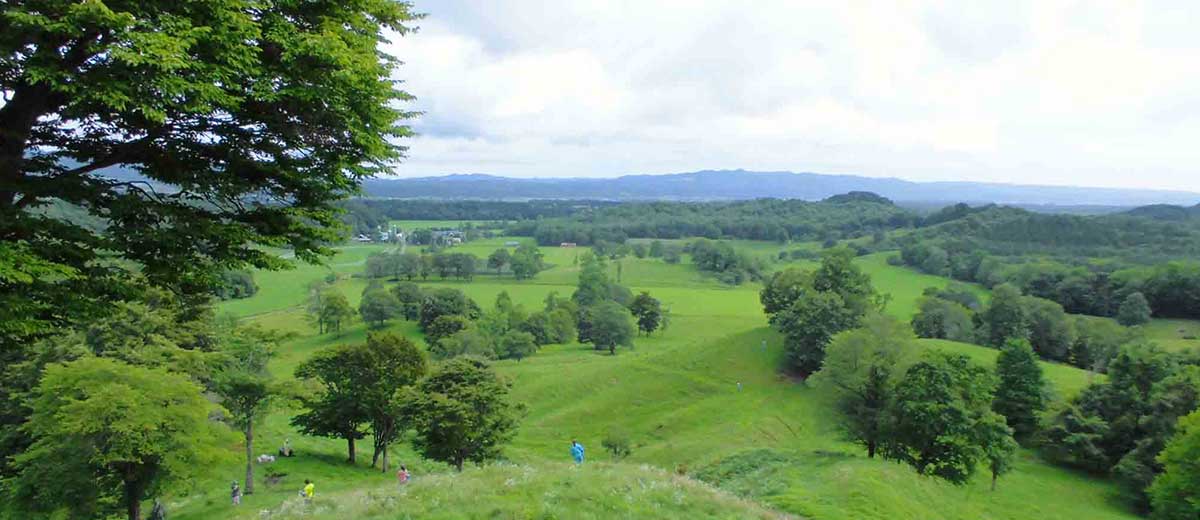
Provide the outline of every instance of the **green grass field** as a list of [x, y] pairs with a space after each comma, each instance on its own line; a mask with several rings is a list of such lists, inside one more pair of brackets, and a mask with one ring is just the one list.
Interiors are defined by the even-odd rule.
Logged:
[[[529, 406], [515, 439], [505, 452], [512, 465], [473, 469], [456, 476], [443, 464], [421, 460], [403, 443], [396, 445], [392, 459], [407, 464], [415, 475], [414, 486], [400, 492], [391, 477], [369, 469], [369, 441], [360, 442], [358, 466], [346, 465], [344, 441], [299, 436], [287, 424], [291, 409], [277, 410], [259, 429], [256, 453], [271, 453], [288, 437], [300, 455], [258, 469], [260, 492], [246, 497], [237, 512], [227, 502], [229, 480], [240, 479], [239, 446], [230, 446], [231, 459], [191, 491], [171, 498], [172, 519], [258, 518], [261, 510], [277, 511], [270, 518], [399, 518], [422, 517], [449, 518], [679, 518], [764, 516], [758, 506], [730, 497], [725, 490], [781, 512], [819, 519], [920, 519], [1133, 518], [1117, 501], [1114, 484], [1049, 465], [1023, 451], [1015, 469], [992, 493], [983, 474], [962, 487], [915, 475], [907, 466], [865, 457], [865, 452], [843, 439], [825, 390], [780, 375], [781, 337], [768, 328], [758, 300], [758, 284], [724, 287], [688, 264], [668, 265], [658, 259], [623, 259], [622, 282], [636, 290], [648, 290], [673, 310], [670, 329], [637, 340], [636, 347], [612, 357], [577, 344], [549, 346], [522, 362], [497, 361], [497, 370], [513, 381], [513, 397]], [[341, 342], [363, 341], [367, 329], [357, 322], [338, 337], [316, 335], [297, 303], [304, 290], [285, 286], [293, 281], [278, 277], [270, 291], [262, 281], [282, 273], [258, 274], [263, 290], [252, 299], [223, 303], [221, 307], [262, 325], [295, 333], [271, 369], [287, 378], [298, 363], [320, 348]], [[570, 295], [577, 273], [574, 249], [542, 248], [552, 268], [527, 282], [484, 274], [471, 283], [430, 281], [427, 285], [455, 286], [486, 307], [505, 290], [516, 302], [535, 309], [549, 292]], [[887, 311], [903, 320], [911, 317], [921, 289], [949, 281], [886, 264], [883, 254], [858, 259], [879, 290], [893, 295]], [[1093, 375], [1068, 366], [1043, 364], [1058, 397], [1069, 396], [1087, 384]], [[609, 464], [599, 442], [611, 429], [625, 432], [633, 443], [633, 454], [621, 464]], [[922, 340], [920, 346], [963, 353], [983, 364], [993, 364], [996, 351], [962, 343]], [[312, 511], [303, 511], [294, 496], [306, 477], [316, 481], [321, 499]], [[586, 444], [591, 462], [583, 471], [570, 468], [566, 444], [574, 437]], [[349, 249], [331, 261], [337, 273], [348, 276], [369, 250]], [[356, 302], [365, 281], [343, 276], [336, 285]], [[502, 245], [506, 238], [471, 243], [460, 248], [482, 256]], [[668, 473], [724, 476], [713, 484], [725, 492]], [[413, 323], [395, 322], [388, 329], [420, 339]], [[295, 281], [323, 275], [323, 267], [292, 270]], [[287, 474], [268, 487], [261, 480], [267, 470]]]

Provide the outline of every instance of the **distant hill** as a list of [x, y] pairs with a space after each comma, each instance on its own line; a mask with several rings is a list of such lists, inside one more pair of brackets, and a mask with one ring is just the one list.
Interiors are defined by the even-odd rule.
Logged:
[[1120, 206], [1127, 207], [1161, 204], [1193, 205], [1200, 202], [1200, 193], [1178, 191], [1048, 186], [963, 182], [915, 182], [892, 178], [874, 178], [858, 176], [784, 172], [754, 172], [742, 170], [724, 170], [658, 175], [630, 175], [614, 178], [565, 178], [521, 179], [479, 174], [454, 175], [405, 179], [376, 179], [366, 181], [364, 188], [367, 196], [401, 198], [499, 199], [596, 199], [619, 200], [737, 200], [763, 198], [787, 198], [818, 200], [850, 192], [871, 192], [898, 202], [946, 203], [955, 202], [1066, 206]]
[[1188, 207], [1166, 204], [1155, 204], [1135, 208], [1126, 212], [1127, 215], [1145, 217], [1157, 220], [1172, 221], [1177, 221], [1200, 220], [1200, 204]]

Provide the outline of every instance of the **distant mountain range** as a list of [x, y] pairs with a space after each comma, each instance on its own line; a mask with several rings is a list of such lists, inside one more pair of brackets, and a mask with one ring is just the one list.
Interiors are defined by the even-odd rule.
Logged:
[[874, 178], [858, 176], [784, 172], [756, 172], [741, 170], [722, 170], [660, 175], [630, 175], [613, 178], [564, 178], [522, 179], [479, 174], [465, 174], [403, 179], [375, 179], [366, 181], [364, 188], [367, 196], [397, 198], [499, 199], [594, 199], [617, 200], [735, 200], [765, 198], [786, 198], [817, 200], [852, 191], [872, 192], [899, 202], [938, 203], [958, 202], [1064, 206], [1127, 207], [1160, 204], [1192, 205], [1200, 203], [1200, 193], [1182, 191], [1050, 186], [968, 182], [915, 182], [892, 178]]

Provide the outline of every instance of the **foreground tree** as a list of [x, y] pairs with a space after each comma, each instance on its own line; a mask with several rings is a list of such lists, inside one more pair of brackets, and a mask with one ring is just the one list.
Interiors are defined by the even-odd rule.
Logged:
[[381, 472], [389, 471], [389, 448], [399, 437], [403, 429], [402, 390], [415, 384], [426, 373], [428, 364], [424, 352], [410, 340], [388, 333], [368, 334], [367, 342], [359, 347], [364, 364], [361, 378], [356, 382], [361, 388], [364, 408], [370, 421], [373, 443], [372, 468], [380, 462]]
[[216, 463], [225, 437], [207, 417], [212, 407], [203, 397], [201, 388], [184, 377], [162, 369], [138, 367], [113, 360], [89, 357], [64, 364], [50, 365], [31, 398], [33, 413], [26, 427], [35, 440], [28, 450], [14, 457], [19, 471], [13, 493], [29, 510], [46, 512], [66, 510], [73, 516], [83, 518], [106, 517], [114, 513], [111, 506], [118, 503], [130, 520], [141, 519], [141, 502], [173, 484], [180, 484]]
[[881, 442], [885, 439], [888, 408], [893, 404], [896, 383], [916, 356], [916, 347], [911, 330], [892, 318], [876, 314], [867, 316], [862, 327], [840, 333], [834, 337], [827, 349], [823, 367], [814, 377], [816, 385], [829, 385], [834, 391], [845, 429], [852, 439], [866, 447], [869, 458], [873, 458]]
[[[191, 296], [215, 288], [223, 270], [247, 267], [278, 268], [288, 264], [265, 246], [287, 246], [303, 261], [331, 253], [326, 244], [338, 238], [336, 200], [353, 191], [362, 179], [390, 170], [405, 150], [395, 142], [411, 133], [401, 122], [411, 115], [395, 107], [410, 96], [397, 88], [392, 72], [399, 60], [380, 51], [387, 34], [406, 34], [414, 17], [406, 3], [385, 1], [347, 3], [326, 0], [298, 3], [277, 2], [250, 7], [243, 2], [205, 0], [198, 2], [29, 2], [7, 4], [0, 25], [0, 93], [0, 274], [0, 306], [10, 313], [0, 326], [0, 348], [9, 349], [58, 325], [104, 312], [107, 302], [128, 297], [130, 284], [138, 277]], [[41, 211], [50, 204], [67, 203], [89, 218], [52, 217]], [[137, 176], [97, 175], [116, 166], [133, 171]]]
[[425, 457], [451, 464], [461, 471], [465, 462], [482, 463], [499, 457], [503, 444], [511, 440], [515, 433], [518, 415], [523, 409], [509, 400], [509, 383], [498, 377], [485, 361], [469, 357], [458, 357], [445, 362], [408, 394], [403, 406], [404, 416], [414, 429], [413, 447]]
[[933, 352], [908, 369], [897, 386], [894, 405], [890, 407], [888, 434], [883, 445], [883, 456], [909, 463], [919, 473], [939, 477], [956, 484], [966, 483], [974, 473], [979, 462], [987, 458], [989, 450], [1005, 436], [990, 435], [1001, 428], [1008, 431], [1003, 418], [991, 411], [992, 393], [992, 378], [986, 369], [975, 365], [965, 356]]
[[366, 407], [367, 401], [363, 394], [369, 390], [362, 383], [366, 381], [371, 361], [363, 349], [354, 345], [341, 345], [321, 350], [297, 367], [294, 375], [308, 387], [298, 396], [304, 411], [293, 417], [290, 422], [304, 434], [344, 439], [347, 443], [348, 463], [356, 463], [356, 450], [355, 441], [365, 437], [364, 427], [370, 420], [370, 415]]
[[243, 434], [245, 444], [246, 472], [243, 490], [247, 495], [254, 492], [254, 443], [255, 424], [263, 418], [276, 400], [283, 396], [282, 390], [267, 369], [267, 363], [273, 357], [275, 338], [272, 334], [256, 329], [238, 329], [228, 340], [223, 352], [225, 359], [213, 378], [212, 386], [215, 394], [220, 397], [221, 403], [229, 413], [229, 423]]
[[1177, 432], [1156, 459], [1165, 469], [1154, 481], [1149, 491], [1153, 508], [1153, 518], [1160, 520], [1190, 520], [1200, 517], [1200, 411], [1196, 411], [1178, 421]]
[[992, 407], [994, 411], [1005, 417], [1007, 423], [1018, 439], [1025, 439], [1038, 431], [1039, 425], [1039, 416], [1045, 408], [1045, 382], [1035, 354], [1028, 341], [1021, 340], [1009, 340], [1002, 349], [996, 361], [996, 372], [998, 383]]

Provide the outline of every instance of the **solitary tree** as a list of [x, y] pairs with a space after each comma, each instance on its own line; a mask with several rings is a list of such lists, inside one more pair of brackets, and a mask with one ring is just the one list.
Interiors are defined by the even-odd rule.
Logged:
[[1142, 325], [1151, 321], [1151, 309], [1147, 300], [1141, 292], [1133, 292], [1123, 300], [1118, 310], [1116, 318], [1121, 325], [1128, 326], [1133, 326]]
[[996, 373], [998, 380], [993, 406], [993, 410], [1003, 416], [1017, 437], [1023, 439], [1027, 438], [1038, 430], [1040, 413], [1045, 409], [1045, 383], [1042, 372], [1032, 348], [1027, 340], [1011, 339], [1006, 342], [996, 361]]
[[499, 457], [503, 445], [511, 440], [515, 433], [517, 417], [523, 408], [509, 401], [509, 384], [496, 375], [486, 362], [472, 357], [458, 357], [445, 362], [436, 368], [431, 375], [418, 384], [415, 390], [408, 393], [403, 408], [404, 414], [415, 432], [413, 447], [425, 457], [451, 464], [461, 471], [465, 462], [481, 463]]
[[662, 311], [661, 302], [653, 297], [647, 292], [641, 292], [633, 301], [630, 305], [630, 310], [636, 319], [639, 331], [644, 334], [648, 335], [659, 327], [662, 315]]
[[212, 406], [203, 398], [202, 389], [184, 377], [162, 369], [141, 367], [103, 358], [86, 357], [69, 363], [49, 365], [31, 397], [32, 415], [26, 426], [34, 441], [26, 451], [15, 456], [18, 472], [14, 492], [29, 510], [48, 512], [65, 508], [78, 518], [108, 517], [116, 512], [106, 498], [115, 498], [129, 520], [141, 520], [141, 502], [170, 485], [184, 482], [217, 462], [225, 438], [208, 418]]
[[597, 350], [607, 349], [613, 356], [617, 346], [632, 346], [635, 333], [631, 315], [626, 308], [612, 301], [604, 301], [584, 309], [582, 313], [586, 315], [585, 320], [587, 333], [586, 342], [592, 343]]

